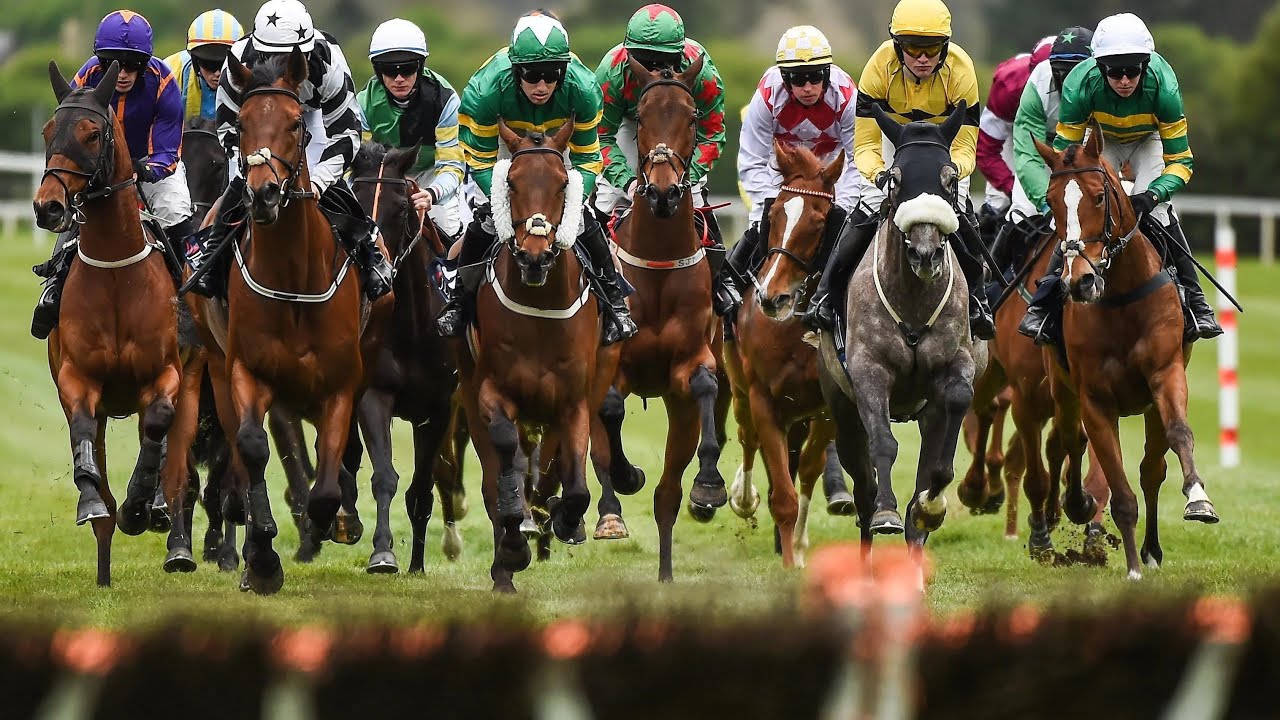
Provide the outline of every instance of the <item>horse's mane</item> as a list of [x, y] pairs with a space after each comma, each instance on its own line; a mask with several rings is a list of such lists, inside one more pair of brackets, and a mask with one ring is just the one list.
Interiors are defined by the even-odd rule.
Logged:
[[290, 56], [285, 54], [274, 54], [269, 57], [265, 57], [252, 68], [252, 78], [242, 92], [247, 92], [259, 88], [272, 86], [278, 79], [284, 76]]
[[370, 140], [362, 142], [352, 162], [352, 169], [356, 174], [360, 174], [359, 169], [363, 167], [375, 167], [379, 165], [389, 150], [389, 147], [379, 142]]

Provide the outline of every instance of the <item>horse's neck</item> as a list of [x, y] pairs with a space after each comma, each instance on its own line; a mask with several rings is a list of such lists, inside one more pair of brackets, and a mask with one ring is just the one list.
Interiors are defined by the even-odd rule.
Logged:
[[1113, 261], [1108, 273], [1105, 296], [1116, 296], [1135, 290], [1143, 285], [1162, 269], [1163, 263], [1159, 253], [1151, 242], [1139, 231]]
[[675, 260], [690, 256], [701, 244], [695, 228], [692, 197], [687, 195], [681, 202], [675, 214], [668, 218], [660, 218], [653, 213], [647, 201], [642, 199], [632, 206], [628, 251], [647, 259], [652, 260]]
[[[141, 224], [140, 197], [137, 188], [130, 186], [116, 191], [105, 197], [87, 202], [84, 206], [85, 221], [80, 232], [80, 247], [84, 253], [98, 260], [113, 261], [128, 258], [141, 251], [146, 241]], [[108, 184], [115, 185], [123, 182], [132, 175], [127, 147], [123, 140], [123, 129], [117, 122], [116, 137], [121, 139], [115, 151], [115, 166]]]

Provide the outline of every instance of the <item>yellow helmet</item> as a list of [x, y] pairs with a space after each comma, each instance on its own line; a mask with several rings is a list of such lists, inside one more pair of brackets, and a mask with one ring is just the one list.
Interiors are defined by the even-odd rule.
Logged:
[[815, 27], [808, 25], [791, 27], [782, 36], [777, 47], [776, 58], [777, 65], [782, 68], [823, 66], [832, 64], [832, 52], [830, 44], [825, 35]]
[[191, 50], [201, 45], [221, 45], [230, 46], [242, 37], [244, 33], [240, 23], [229, 13], [220, 9], [214, 9], [201, 14], [190, 25], [187, 36], [187, 49]]
[[892, 15], [889, 28], [890, 35], [894, 37], [903, 36], [925, 36], [950, 38], [952, 32], [950, 11], [942, 0], [900, 0]]

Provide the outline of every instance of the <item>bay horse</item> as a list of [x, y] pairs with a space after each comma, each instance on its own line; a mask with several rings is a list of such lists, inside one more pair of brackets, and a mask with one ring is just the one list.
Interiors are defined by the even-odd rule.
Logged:
[[[150, 524], [150, 504], [155, 496], [166, 436], [173, 420], [182, 369], [177, 334], [176, 287], [163, 258], [144, 231], [123, 124], [110, 104], [120, 66], [113, 61], [96, 88], [72, 89], [51, 60], [48, 74], [58, 106], [43, 129], [47, 165], [32, 203], [38, 227], [62, 234], [80, 226], [79, 245], [63, 287], [59, 323], [47, 341], [49, 367], [69, 428], [74, 483], [79, 493], [75, 523], [91, 523], [97, 543], [97, 585], [111, 584], [111, 544], [116, 522], [130, 536], [144, 532]], [[107, 477], [105, 434], [107, 417], [124, 417], [140, 414], [140, 450], [124, 502], [117, 508]]]
[[[259, 594], [271, 594], [283, 587], [284, 573], [272, 543], [279, 530], [271, 513], [264, 473], [270, 453], [263, 424], [266, 412], [277, 403], [312, 421], [317, 429], [317, 479], [307, 498], [308, 526], [315, 542], [329, 535], [344, 499], [339, 480], [356, 398], [391, 315], [393, 293], [367, 305], [347, 257], [312, 192], [304, 151], [306, 136], [298, 90], [308, 73], [305, 57], [296, 49], [288, 55], [265, 59], [251, 71], [234, 58], [228, 58], [228, 71], [244, 92], [238, 122], [241, 164], [250, 228], [234, 245], [235, 261], [228, 281], [228, 301], [197, 300], [198, 316], [216, 341], [208, 347], [212, 379], [225, 387], [218, 410], [228, 437], [234, 437], [233, 456], [247, 469], [248, 487], [241, 490], [247, 516], [243, 586]], [[181, 439], [191, 442], [185, 427]]]
[[[1177, 289], [1157, 247], [1138, 229], [1139, 221], [1117, 174], [1103, 156], [1104, 139], [1095, 119], [1087, 142], [1057, 152], [1037, 139], [1036, 148], [1051, 170], [1048, 197], [1064, 254], [1062, 277], [1068, 297], [1063, 313], [1063, 338], [1069, 369], [1056, 363], [1049, 379], [1055, 407], [1055, 422], [1067, 455], [1067, 483], [1063, 509], [1072, 521], [1081, 525], [1095, 515], [1097, 500], [1082, 487], [1081, 468], [1087, 434], [1111, 491], [1111, 512], [1123, 540], [1129, 579], [1140, 579], [1143, 562], [1155, 568], [1164, 560], [1157, 529], [1158, 494], [1167, 470], [1165, 455], [1172, 448], [1183, 470], [1184, 520], [1214, 524], [1219, 520], [1194, 461], [1194, 438], [1186, 416], [1187, 388], [1185, 369], [1191, 346], [1183, 344], [1182, 312]], [[1118, 417], [1143, 414], [1147, 440], [1139, 473], [1148, 517], [1141, 551], [1136, 545], [1137, 500], [1125, 474], [1118, 437]]]
[[[783, 567], [804, 566], [807, 518], [815, 480], [825, 467], [826, 450], [836, 436], [819, 386], [816, 350], [803, 339], [807, 331], [800, 319], [820, 269], [821, 242], [826, 235], [826, 219], [835, 201], [834, 187], [845, 166], [844, 149], [825, 166], [808, 148], [794, 148], [774, 140], [774, 154], [783, 182], [770, 210], [766, 260], [758, 275], [755, 292], [746, 298], [737, 316], [737, 341], [725, 345], [730, 367], [741, 366], [729, 375], [734, 378], [735, 412], [744, 451], [744, 468], [758, 446], [763, 457], [769, 485], [768, 504], [778, 532]], [[798, 499], [789, 459], [788, 437], [793, 424], [809, 420], [809, 430], [799, 460], [801, 493]], [[733, 502], [733, 498], [748, 498], [755, 490], [741, 471], [731, 491], [731, 507], [741, 515], [752, 502]]]
[[[899, 125], [876, 106], [874, 114], [883, 134], [896, 148], [881, 224], [870, 249], [850, 279], [846, 299], [846, 358], [841, 362], [832, 333], [821, 335], [819, 378], [837, 428], [837, 445], [842, 463], [853, 478], [863, 544], [869, 549], [872, 534], [904, 533], [911, 548], [921, 548], [931, 532], [939, 528], [947, 512], [944, 491], [954, 475], [953, 463], [961, 422], [973, 398], [973, 379], [986, 367], [986, 343], [972, 340], [967, 323], [967, 289], [946, 236], [956, 230], [956, 171], [950, 160], [950, 146], [963, 121], [964, 102], [940, 125], [922, 121]], [[919, 464], [905, 524], [898, 512], [890, 474], [898, 452], [890, 421], [918, 420], [921, 436]]]
[[521, 137], [499, 120], [499, 136], [512, 156], [495, 167], [491, 196], [494, 221], [500, 241], [476, 298], [476, 323], [467, 342], [457, 341], [457, 361], [467, 422], [483, 471], [483, 497], [494, 531], [493, 590], [514, 593], [513, 574], [527, 567], [532, 556], [521, 526], [527, 515], [521, 470], [526, 461], [520, 447], [522, 436], [543, 435], [542, 459], [553, 464], [563, 495], [549, 506], [551, 532], [563, 542], [573, 542], [590, 501], [585, 472], [592, 419], [616, 370], [618, 346], [600, 347], [601, 317], [597, 303], [592, 300], [582, 264], [573, 252], [564, 252], [576, 241], [584, 204], [580, 174], [566, 168], [564, 157], [575, 122], [571, 116], [551, 137], [535, 131]]
[[633, 393], [645, 398], [661, 397], [666, 408], [668, 427], [663, 472], [654, 496], [654, 512], [659, 534], [659, 581], [672, 581], [672, 534], [682, 497], [681, 476], [696, 452], [700, 466], [689, 494], [690, 514], [705, 522], [729, 499], [717, 465], [722, 448], [717, 414], [727, 413], [729, 395], [718, 398], [722, 338], [718, 319], [711, 310], [712, 273], [703, 243], [695, 229], [693, 199], [688, 175], [696, 138], [697, 112], [691, 87], [703, 65], [702, 57], [680, 74], [665, 69], [651, 72], [632, 57], [628, 59], [629, 72], [639, 81], [637, 142], [639, 179], [630, 215], [617, 231], [616, 252], [628, 281], [637, 289], [630, 299], [632, 316], [640, 331], [623, 345], [612, 403], [603, 408], [594, 437], [611, 441], [593, 443], [593, 459], [601, 482], [624, 494], [636, 493], [644, 483], [644, 474], [624, 459], [620, 443], [623, 399]]
[[414, 470], [405, 498], [412, 529], [410, 572], [423, 571], [426, 529], [434, 506], [432, 491], [439, 473], [445, 528], [444, 546], [461, 547], [461, 534], [456, 525], [458, 506], [453, 500], [461, 482], [461, 461], [446, 467], [437, 461], [443, 450], [452, 450], [451, 424], [458, 371], [451, 343], [437, 333], [434, 320], [443, 305], [443, 298], [432, 286], [433, 263], [448, 252], [441, 239], [444, 235], [425, 214], [415, 211], [411, 199], [418, 190], [416, 181], [405, 178], [418, 159], [419, 146], [394, 150], [375, 143], [364, 143], [352, 164], [352, 182], [357, 199], [377, 224], [392, 256], [396, 301], [391, 322], [395, 329], [381, 348], [370, 371], [370, 383], [356, 410], [373, 465], [372, 486], [378, 510], [372, 553], [367, 566], [368, 573], [394, 573], [399, 571], [390, 528], [390, 505], [398, 486], [398, 475], [392, 462], [391, 423], [393, 415], [408, 422], [413, 426]]

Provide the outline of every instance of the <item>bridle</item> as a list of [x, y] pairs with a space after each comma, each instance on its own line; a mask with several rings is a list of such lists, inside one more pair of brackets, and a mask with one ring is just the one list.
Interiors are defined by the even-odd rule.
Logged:
[[[416, 230], [404, 250], [397, 254], [392, 263], [392, 280], [396, 277], [404, 260], [410, 256], [416, 245], [426, 234], [428, 212], [414, 208], [411, 197], [421, 189], [416, 181], [408, 178], [389, 177], [385, 176], [386, 166], [385, 154], [380, 163], [377, 177], [351, 178], [352, 183], [371, 184], [375, 186], [374, 195], [370, 216], [376, 222], [378, 217], [383, 186], [390, 185], [401, 186], [405, 189], [406, 206], [404, 213], [404, 221], [407, 235], [414, 226], [413, 219], [417, 220]], [[439, 257], [443, 257], [448, 253], [433, 233], [433, 249]]]
[[[62, 103], [55, 109], [54, 115], [63, 110], [72, 109], [85, 110], [99, 117], [103, 122], [103, 140], [97, 158], [89, 170], [66, 168], [45, 168], [41, 180], [52, 177], [62, 187], [74, 225], [82, 225], [86, 219], [83, 209], [84, 203], [106, 197], [136, 183], [136, 176], [132, 175], [119, 183], [109, 185], [109, 175], [114, 165], [115, 157], [114, 112], [109, 106], [106, 113], [93, 105], [85, 103], [81, 96]], [[87, 178], [86, 188], [77, 193], [72, 193], [64, 175]], [[54, 155], [52, 146], [46, 152], [46, 163]]]
[[[188, 136], [202, 136], [212, 138], [215, 144], [226, 156], [224, 151], [215, 132], [199, 128], [193, 128], [189, 129], [184, 129], [182, 134], [184, 145]], [[197, 215], [201, 217], [210, 210], [212, 209], [216, 202], [204, 202], [192, 200], [192, 206], [196, 211]]]
[[[241, 177], [247, 177], [248, 168], [252, 166], [265, 165], [269, 168], [282, 192], [281, 208], [287, 207], [291, 199], [313, 199], [317, 196], [309, 189], [303, 190], [293, 189], [300, 175], [305, 159], [305, 149], [309, 136], [304, 123], [302, 131], [299, 135], [297, 163], [291, 163], [280, 157], [273, 155], [269, 147], [263, 147], [248, 154], [240, 147], [239, 169]], [[302, 107], [303, 103], [296, 93], [288, 89], [270, 86], [253, 89], [245, 93], [241, 101], [242, 112], [244, 102], [256, 95], [282, 95], [292, 100]], [[288, 175], [282, 180], [271, 161], [277, 161], [288, 170]], [[238, 137], [242, 137], [240, 121], [237, 117], [235, 128]]]
[[[794, 252], [781, 245], [774, 247], [769, 247], [766, 253], [766, 261], [772, 254], [778, 254], [790, 260], [802, 268], [807, 275], [812, 275], [817, 269], [817, 260], [823, 249], [820, 243], [809, 260], [805, 260]], [[784, 185], [780, 187], [780, 192], [788, 192], [798, 195], [822, 198], [834, 204], [835, 197], [833, 193]]]
[[[551, 223], [544, 213], [536, 212], [529, 216], [519, 219], [512, 218], [512, 228], [518, 228], [523, 227], [527, 235], [535, 235], [546, 237], [559, 230], [563, 223]], [[550, 154], [555, 156], [563, 162], [563, 156], [561, 152], [552, 147], [544, 146], [535, 146], [517, 150], [511, 154], [512, 165], [520, 155], [543, 154]], [[507, 242], [513, 255], [520, 249], [514, 232]], [[552, 260], [557, 258], [562, 250], [559, 242], [551, 244]], [[568, 186], [568, 181], [566, 177], [564, 188]]]
[[[1138, 230], [1139, 224], [1136, 218], [1133, 227], [1122, 236], [1115, 235], [1116, 222], [1113, 216], [1113, 198], [1118, 192], [1107, 170], [1100, 165], [1080, 168], [1068, 168], [1051, 172], [1050, 178], [1096, 172], [1102, 176], [1104, 188], [1104, 214], [1102, 234], [1085, 238], [1063, 238], [1062, 245], [1064, 260], [1068, 263], [1075, 257], [1083, 257], [1098, 276], [1104, 276], [1114, 259], [1122, 252]], [[1104, 245], [1101, 259], [1097, 264], [1084, 253], [1085, 245], [1099, 242]], [[1116, 200], [1117, 207], [1120, 201]]]
[[[651, 188], [657, 190], [650, 180], [646, 169], [661, 164], [679, 164], [676, 187], [680, 188], [681, 195], [691, 192], [692, 184], [689, 178], [689, 170], [692, 163], [692, 157], [680, 156], [665, 143], [659, 143], [640, 160], [637, 168], [639, 179], [635, 192], [646, 196]], [[693, 99], [694, 95], [690, 88], [672, 75], [671, 70], [664, 70], [662, 75], [642, 87], [637, 98], [637, 109], [645, 94], [656, 86], [672, 86], [680, 88]]]

